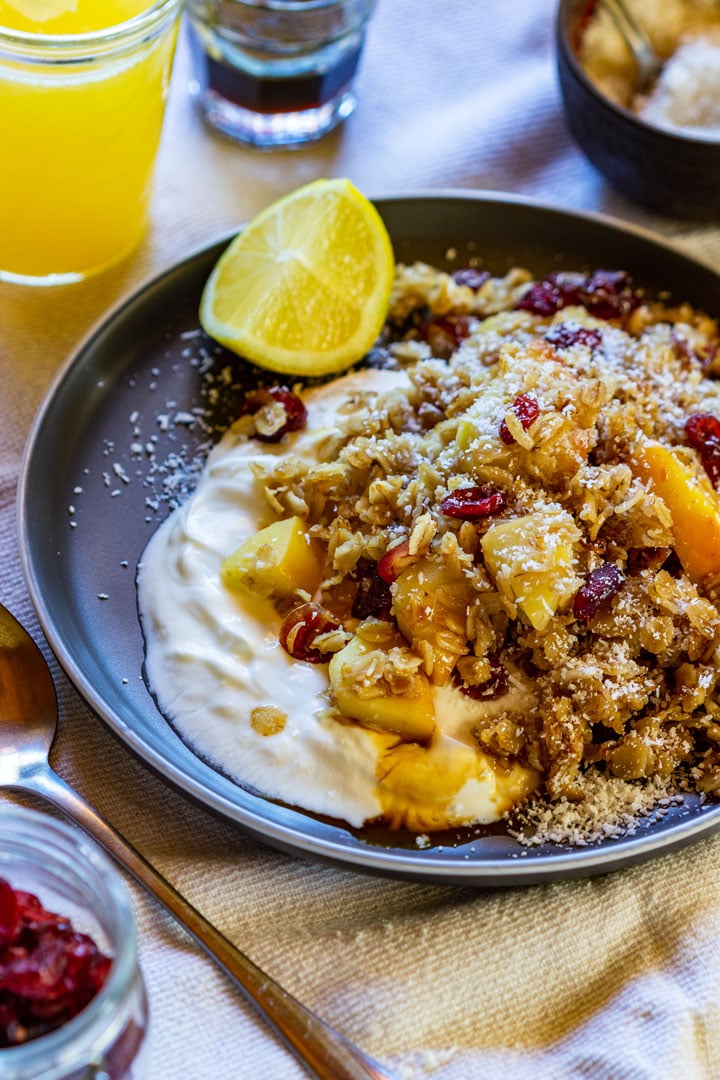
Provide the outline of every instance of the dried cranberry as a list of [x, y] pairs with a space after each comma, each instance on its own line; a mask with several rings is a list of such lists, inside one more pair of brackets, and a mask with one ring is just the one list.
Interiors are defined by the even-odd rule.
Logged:
[[533, 284], [517, 304], [518, 309], [525, 310], [537, 315], [547, 317], [552, 316], [564, 306], [560, 293], [549, 281], [545, 280]]
[[556, 288], [562, 301], [563, 307], [579, 304], [581, 292], [586, 282], [586, 275], [577, 271], [556, 271], [548, 274], [548, 279]]
[[354, 573], [358, 584], [357, 591], [351, 609], [351, 613], [354, 618], [363, 619], [370, 618], [389, 619], [392, 603], [392, 596], [388, 583], [379, 575], [377, 565], [364, 560]]
[[715, 488], [720, 487], [720, 421], [712, 414], [697, 413], [689, 417], [685, 424], [685, 431], [690, 445], [698, 451], [703, 465], [707, 474]]
[[613, 563], [604, 563], [589, 574], [585, 582], [575, 595], [573, 606], [573, 613], [576, 619], [583, 621], [588, 621], [594, 618], [600, 608], [615, 595], [617, 594], [624, 584], [625, 578], [621, 570]]
[[295, 659], [311, 663], [327, 663], [331, 656], [313, 647], [313, 643], [318, 636], [338, 628], [340, 624], [331, 614], [317, 604], [306, 603], [290, 611], [283, 620], [279, 632], [279, 641], [286, 652]]
[[282, 406], [285, 414], [285, 420], [280, 426], [270, 433], [263, 433], [256, 431], [254, 437], [261, 441], [271, 443], [280, 441], [286, 433], [304, 429], [307, 419], [307, 410], [301, 399], [284, 386], [276, 386], [268, 388], [260, 388], [250, 392], [246, 397], [240, 415], [256, 415], [264, 409], [278, 405]]
[[381, 579], [390, 585], [407, 569], [414, 563], [417, 557], [409, 553], [409, 540], [405, 540], [388, 549], [378, 561], [377, 566], [377, 571]]
[[625, 271], [613, 271], [600, 269], [593, 272], [588, 278], [580, 293], [580, 301], [588, 311], [602, 319], [609, 319], [622, 317], [630, 313], [640, 305], [640, 299], [632, 286], [632, 280]]
[[451, 274], [453, 281], [457, 284], [466, 286], [476, 291], [480, 289], [490, 277], [490, 272], [470, 266], [467, 266], [456, 270]]
[[20, 914], [15, 892], [7, 882], [0, 879], [0, 948], [15, 941], [20, 923]]
[[[0, 970], [0, 991], [6, 991], [31, 1000], [36, 1000], [46, 1006], [51, 1005], [62, 993], [69, 952], [69, 942], [66, 935], [59, 933], [53, 929], [41, 934], [33, 948], [18, 950], [13, 963]], [[68, 989], [72, 992], [72, 978]]]
[[435, 356], [447, 358], [457, 349], [461, 342], [469, 337], [474, 320], [471, 316], [463, 315], [443, 317], [439, 316], [430, 318], [424, 325], [421, 332], [422, 336], [428, 343]]
[[634, 290], [630, 276], [624, 271], [598, 269], [587, 275], [570, 272], [553, 272], [543, 280], [533, 283], [518, 303], [517, 308], [545, 317], [551, 316], [569, 305], [581, 305], [599, 318], [608, 319], [622, 317], [632, 312], [640, 303], [640, 297]]
[[585, 275], [569, 272], [553, 272], [544, 279], [532, 284], [517, 305], [518, 309], [527, 311], [541, 316], [548, 317], [567, 306], [579, 303], [580, 290], [585, 282]]
[[[540, 412], [540, 408], [536, 399], [531, 394], [522, 393], [513, 401], [512, 410], [519, 419], [524, 430], [528, 429], [537, 418]], [[499, 434], [503, 442], [510, 446], [516, 441], [504, 420], [500, 424]]]
[[6, 881], [0, 880], [0, 1048], [14, 1046], [53, 1031], [78, 1014], [100, 990], [107, 977], [112, 961], [100, 951], [91, 937], [74, 930], [69, 919], [46, 910], [33, 894], [13, 889]]
[[507, 493], [490, 485], [484, 485], [456, 489], [442, 500], [439, 509], [445, 516], [465, 520], [473, 520], [490, 516], [499, 513], [507, 504]]
[[563, 349], [570, 348], [576, 345], [584, 345], [594, 350], [602, 344], [602, 335], [598, 329], [587, 327], [572, 323], [563, 323], [550, 328], [544, 338], [556, 348]]
[[474, 700], [493, 700], [501, 698], [507, 693], [509, 686], [509, 680], [507, 671], [498, 658], [496, 654], [492, 654], [487, 657], [489, 662], [491, 674], [487, 681], [479, 685], [466, 685], [455, 668], [454, 677], [455, 683], [464, 694]]
[[69, 931], [71, 927], [70, 920], [63, 916], [46, 910], [36, 896], [21, 890], [16, 890], [16, 896], [25, 925], [33, 930], [53, 926]]

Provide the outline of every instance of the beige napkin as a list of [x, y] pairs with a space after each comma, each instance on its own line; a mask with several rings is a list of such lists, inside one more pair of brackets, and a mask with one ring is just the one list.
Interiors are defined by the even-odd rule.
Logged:
[[[278, 854], [217, 819], [154, 776], [104, 729], [55, 666], [63, 718], [54, 756], [54, 765], [220, 928], [307, 1005], [404, 1077], [469, 1080], [480, 1077], [615, 1080], [720, 1077], [720, 837], [606, 877], [505, 891], [417, 885], [363, 876]], [[647, 215], [612, 192], [583, 158], [565, 130], [554, 71], [552, 6], [545, 0], [434, 0], [379, 0], [358, 79], [359, 108], [342, 129], [306, 151], [263, 153], [230, 144], [205, 131], [187, 96], [188, 56], [182, 37], [158, 168], [152, 227], [141, 249], [123, 265], [82, 285], [44, 291], [0, 285], [0, 596], [36, 635], [40, 635], [22, 579], [14, 523], [15, 484], [23, 441], [44, 390], [59, 366], [106, 309], [158, 270], [225, 233], [279, 195], [317, 176], [348, 176], [371, 196], [428, 187], [488, 188], [525, 193], [564, 206], [602, 210], [658, 230], [695, 254], [720, 261], [720, 228], [699, 228]], [[133, 887], [152, 1016], [148, 1075], [154, 1080], [292, 1080], [305, 1074], [223, 976], [153, 903]]]

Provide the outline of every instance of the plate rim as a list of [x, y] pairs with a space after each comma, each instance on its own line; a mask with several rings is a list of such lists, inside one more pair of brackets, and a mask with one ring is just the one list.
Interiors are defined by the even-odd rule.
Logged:
[[[208, 240], [133, 286], [98, 317], [57, 370], [45, 390], [26, 437], [19, 468], [16, 505], [16, 524], [23, 575], [43, 633], [67, 677], [93, 712], [144, 765], [185, 794], [262, 841], [296, 856], [328, 862], [339, 868], [409, 879], [420, 883], [441, 882], [471, 886], [516, 886], [609, 872], [670, 851], [712, 832], [720, 825], [720, 805], [681, 818], [657, 834], [638, 832], [620, 839], [603, 842], [601, 846], [576, 847], [535, 855], [520, 846], [516, 858], [445, 856], [442, 861], [433, 861], [420, 851], [344, 845], [333, 838], [302, 835], [302, 847], [297, 842], [297, 830], [280, 821], [270, 819], [248, 807], [241, 807], [168, 761], [105, 702], [71, 654], [63, 635], [56, 630], [31, 553], [29, 470], [42, 428], [61, 388], [96, 339], [150, 291], [163, 285], [172, 275], [216, 247], [228, 243], [244, 227], [243, 223]], [[572, 209], [520, 194], [454, 187], [367, 196], [374, 204], [407, 203], [424, 200], [494, 203], [561, 215], [565, 219], [588, 221], [634, 237], [691, 262], [715, 276], [720, 287], [720, 271], [709, 262], [646, 227], [593, 210]]]

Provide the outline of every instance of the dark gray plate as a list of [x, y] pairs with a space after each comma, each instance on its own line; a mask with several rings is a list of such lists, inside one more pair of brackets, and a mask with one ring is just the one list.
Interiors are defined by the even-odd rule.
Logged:
[[[105, 723], [152, 768], [208, 807], [278, 848], [354, 868], [417, 880], [488, 886], [523, 884], [603, 872], [654, 856], [709, 832], [720, 823], [720, 808], [689, 799], [661, 819], [643, 824], [635, 835], [576, 849], [551, 846], [524, 848], [498, 827], [472, 836], [440, 837], [432, 847], [419, 851], [409, 836], [354, 833], [347, 828], [271, 802], [239, 787], [190, 751], [161, 716], [142, 679], [143, 643], [137, 615], [134, 574], [145, 543], [170, 508], [169, 497], [182, 473], [177, 463], [194, 459], [232, 413], [240, 383], [251, 383], [259, 374], [200, 336], [196, 312], [202, 287], [223, 243], [192, 256], [155, 280], [114, 310], [58, 375], [39, 412], [28, 439], [19, 488], [19, 524], [25, 571], [44, 631], [69, 677]], [[646, 233], [594, 215], [569, 213], [518, 198], [466, 192], [443, 192], [377, 200], [400, 260], [424, 259], [446, 266], [448, 250], [457, 249], [456, 266], [477, 254], [496, 273], [520, 264], [541, 275], [558, 268], [623, 268], [639, 283], [720, 315], [720, 279], [716, 273]]]

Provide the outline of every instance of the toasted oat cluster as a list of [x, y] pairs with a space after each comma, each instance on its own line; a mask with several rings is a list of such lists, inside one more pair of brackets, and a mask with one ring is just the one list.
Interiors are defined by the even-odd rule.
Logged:
[[449, 274], [417, 263], [399, 267], [385, 335], [368, 362], [399, 370], [397, 385], [387, 392], [358, 392], [343, 404], [340, 426], [321, 443], [318, 464], [287, 453], [257, 471], [266, 497], [278, 517], [306, 523], [322, 584], [286, 617], [280, 640], [296, 658], [330, 662], [330, 690], [341, 710], [349, 698], [400, 702], [405, 738], [423, 741], [432, 729], [431, 691], [448, 686], [481, 704], [474, 732], [479, 747], [495, 757], [536, 769], [550, 798], [574, 798], [582, 775], [594, 768], [624, 780], [669, 777], [682, 768], [700, 791], [720, 788], [720, 706], [717, 695], [720, 652], [720, 439], [719, 329], [715, 321], [685, 304], [673, 307], [646, 300], [623, 271], [558, 272], [539, 282], [518, 268], [499, 279], [470, 266]]

